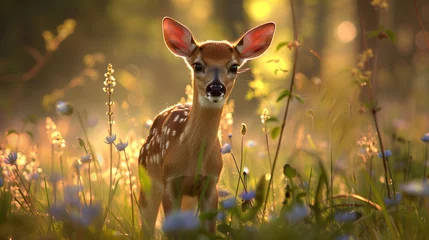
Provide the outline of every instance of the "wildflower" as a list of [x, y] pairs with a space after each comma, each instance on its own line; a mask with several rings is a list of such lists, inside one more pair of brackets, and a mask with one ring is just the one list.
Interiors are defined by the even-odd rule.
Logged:
[[285, 216], [288, 221], [291, 222], [297, 222], [305, 218], [310, 214], [309, 210], [307, 206], [303, 204], [295, 204], [286, 214]]
[[336, 236], [335, 240], [354, 240], [355, 238], [353, 236], [349, 235], [341, 235], [337, 237]]
[[90, 206], [83, 206], [81, 210], [81, 214], [79, 218], [75, 220], [77, 220], [81, 225], [88, 227], [101, 213], [101, 206], [98, 204], [94, 204]]
[[264, 108], [262, 113], [260, 117], [261, 119], [262, 124], [263, 124], [270, 118], [268, 109]]
[[112, 134], [114, 135], [110, 135], [105, 138], [105, 143], [108, 144], [113, 144], [116, 139], [116, 134]]
[[232, 138], [232, 134], [230, 134], [232, 133], [228, 134], [228, 138], [231, 139]]
[[[387, 158], [391, 156], [392, 156], [392, 154], [391, 150], [385, 150], [384, 152], [384, 156]], [[378, 155], [378, 157], [382, 158], [382, 156], [381, 151]]]
[[338, 212], [334, 214], [334, 219], [338, 222], [343, 223], [347, 223], [355, 221], [361, 217], [363, 215], [359, 212], [353, 211], [350, 211], [346, 212]]
[[256, 194], [256, 192], [254, 191], [248, 191], [250, 192], [245, 192], [241, 194], [241, 198], [246, 201], [250, 201], [255, 198]]
[[57, 173], [54, 173], [50, 176], [49, 181], [53, 184], [55, 184], [60, 181], [62, 177], [61, 176], [61, 175]]
[[9, 154], [5, 161], [6, 164], [14, 165], [16, 162], [18, 158], [17, 153], [18, 152], [13, 152]]
[[79, 186], [73, 185], [75, 186], [67, 186], [64, 188], [65, 202], [70, 204], [73, 205], [79, 205], [80, 202], [79, 193], [81, 189]]
[[217, 220], [220, 221], [225, 221], [226, 219], [226, 213], [224, 212], [218, 212], [217, 216]]
[[429, 184], [425, 181], [420, 180], [416, 180], [400, 186], [401, 191], [405, 194], [407, 195], [414, 196], [429, 196]]
[[218, 193], [219, 197], [225, 197], [230, 195], [231, 193], [228, 191], [224, 189], [220, 189], [219, 191], [218, 189]]
[[426, 133], [421, 139], [424, 143], [428, 143], [429, 141], [429, 133]]
[[250, 141], [247, 141], [247, 147], [251, 148], [256, 146], [256, 142], [252, 140], [248, 140]]
[[400, 193], [396, 193], [395, 197], [391, 199], [387, 198], [384, 199], [384, 201], [385, 205], [390, 206], [397, 205], [401, 202], [402, 198], [402, 194]]
[[81, 157], [80, 161], [82, 162], [80, 163], [89, 163], [91, 161], [92, 157], [90, 154], [88, 154], [86, 155], [82, 157]]
[[62, 221], [67, 220], [68, 216], [68, 214], [66, 210], [66, 206], [61, 204], [62, 205], [58, 205], [52, 206], [49, 210], [50, 214], [57, 220]]
[[221, 152], [222, 154], [226, 154], [231, 152], [231, 148], [230, 144], [226, 143], [225, 143], [223, 147], [221, 148]]
[[187, 231], [197, 229], [199, 226], [199, 222], [194, 212], [195, 211], [175, 211], [166, 217], [163, 224], [162, 229], [165, 233], [169, 233], [181, 231]]
[[222, 202], [222, 207], [225, 209], [229, 209], [235, 207], [236, 203], [236, 201], [235, 197], [232, 197], [227, 199], [223, 201]]
[[127, 146], [128, 146], [128, 142], [125, 142], [125, 143], [121, 141], [120, 143], [119, 141], [119, 143], [115, 145], [117, 150], [120, 151], [124, 151]]
[[249, 169], [246, 165], [243, 169], [243, 175], [248, 175], [249, 173]]
[[4, 179], [2, 178], [0, 178], [0, 187], [3, 187], [4, 183]]
[[73, 105], [68, 102], [60, 101], [59, 100], [56, 104], [56, 111], [61, 115], [71, 115], [73, 112]]

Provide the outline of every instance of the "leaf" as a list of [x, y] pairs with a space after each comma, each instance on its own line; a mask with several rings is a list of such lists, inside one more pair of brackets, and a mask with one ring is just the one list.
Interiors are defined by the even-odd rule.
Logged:
[[282, 91], [276, 101], [278, 102], [285, 98], [286, 96], [287, 98], [290, 94], [289, 90], [286, 89]]
[[378, 29], [376, 30], [370, 31], [366, 33], [368, 37], [369, 38], [373, 38], [377, 37], [380, 32], [380, 30]]
[[388, 28], [385, 32], [388, 38], [394, 43], [396, 42], [396, 36], [395, 32], [389, 29]]
[[276, 127], [271, 130], [271, 135], [272, 139], [275, 139], [279, 136], [280, 132], [280, 127]]
[[151, 194], [152, 184], [151, 179], [146, 170], [143, 166], [139, 165], [139, 177], [141, 188], [141, 189], [145, 194], [149, 195]]
[[282, 48], [289, 44], [289, 42], [287, 41], [282, 41], [284, 42], [279, 42], [281, 43], [277, 44], [276, 48], [276, 52], [277, 52]]
[[275, 117], [270, 116], [270, 118], [264, 121], [267, 123], [270, 122], [278, 122], [278, 119]]
[[19, 134], [15, 129], [11, 129], [7, 131], [6, 135], [9, 136], [11, 134]]
[[301, 103], [303, 104], [304, 102], [300, 95], [296, 94], [295, 93], [295, 98]]
[[290, 179], [294, 178], [296, 175], [296, 169], [295, 169], [291, 166], [289, 164], [285, 164], [287, 165], [284, 165], [283, 170], [284, 175]]
[[34, 140], [34, 136], [32, 132], [30, 131], [25, 131], [26, 134], [33, 140]]

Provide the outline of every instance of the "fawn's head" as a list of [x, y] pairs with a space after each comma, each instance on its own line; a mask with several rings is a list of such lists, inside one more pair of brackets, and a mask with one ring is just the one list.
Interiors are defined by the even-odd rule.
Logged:
[[163, 20], [163, 34], [166, 45], [171, 52], [175, 55], [183, 58], [191, 69], [193, 77], [193, 87], [197, 94], [200, 105], [204, 107], [222, 107], [231, 92], [235, 82], [239, 68], [248, 60], [256, 58], [260, 56], [267, 50], [271, 43], [275, 30], [275, 24], [272, 22], [266, 23], [252, 29], [247, 32], [235, 42], [221, 41], [215, 41], [197, 42], [188, 28], [171, 18], [165, 17]]

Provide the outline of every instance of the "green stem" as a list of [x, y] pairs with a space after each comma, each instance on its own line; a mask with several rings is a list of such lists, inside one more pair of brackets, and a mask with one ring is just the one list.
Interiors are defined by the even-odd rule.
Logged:
[[[271, 170], [269, 182], [268, 186], [273, 185], [275, 167], [277, 162], [280, 148], [285, 127], [290, 105], [293, 89], [296, 69], [298, 57], [298, 47], [297, 45], [294, 49], [294, 53], [293, 66], [291, 74], [291, 80], [289, 88], [289, 95], [287, 99], [286, 105], [280, 132], [279, 140], [277, 146], [275, 155], [272, 168]], [[298, 35], [296, 23], [295, 13], [294, 11], [293, 0], [290, 0], [291, 9], [293, 26], [294, 37], [294, 41], [298, 41]], [[266, 212], [267, 203], [268, 201], [268, 197], [270, 192], [270, 188], [268, 188], [266, 194], [264, 202], [263, 213], [262, 212], [263, 219]]]

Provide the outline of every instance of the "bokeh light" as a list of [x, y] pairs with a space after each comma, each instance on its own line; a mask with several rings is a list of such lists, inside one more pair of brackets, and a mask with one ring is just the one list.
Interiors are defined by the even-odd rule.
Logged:
[[348, 21], [343, 21], [345, 22], [341, 22], [337, 27], [337, 31], [336, 31], [338, 39], [343, 42], [346, 43], [350, 42], [356, 38], [357, 33], [355, 25], [352, 22]]

